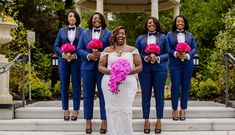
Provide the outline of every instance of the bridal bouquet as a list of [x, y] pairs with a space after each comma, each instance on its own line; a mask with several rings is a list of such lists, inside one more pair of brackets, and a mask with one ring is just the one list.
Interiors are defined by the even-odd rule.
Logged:
[[110, 89], [109, 90], [114, 94], [118, 94], [120, 90], [118, 89], [120, 88], [118, 88], [121, 83], [125, 80], [127, 76], [130, 72], [131, 70], [131, 66], [127, 60], [123, 59], [119, 59], [115, 61], [111, 64], [110, 68], [111, 68], [110, 74], [111, 73], [108, 85]]
[[92, 39], [88, 44], [87, 48], [90, 49], [92, 49], [93, 52], [98, 51], [98, 49], [102, 48], [103, 46], [102, 40], [101, 42], [99, 39]]
[[[150, 54], [150, 58], [151, 56], [152, 58], [156, 56], [156, 54], [159, 54], [160, 52], [160, 47], [158, 45], [154, 44], [151, 44], [147, 45], [147, 46], [145, 50], [145, 53], [148, 54]], [[151, 63], [153, 64], [152, 60]]]
[[[182, 54], [188, 53], [191, 49], [191, 48], [187, 43], [183, 42], [179, 43], [176, 45], [176, 51]], [[181, 59], [181, 61], [184, 61], [184, 59]]]

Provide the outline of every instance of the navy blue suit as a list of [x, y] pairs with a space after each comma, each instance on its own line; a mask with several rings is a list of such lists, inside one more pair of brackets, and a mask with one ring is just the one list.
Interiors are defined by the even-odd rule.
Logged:
[[180, 58], [175, 58], [174, 53], [176, 50], [176, 45], [178, 44], [177, 37], [177, 33], [175, 32], [169, 32], [167, 35], [167, 37], [169, 44], [170, 49], [169, 54], [169, 67], [171, 82], [172, 86], [171, 87], [171, 91], [172, 109], [177, 111], [178, 103], [179, 92], [181, 88], [181, 90], [180, 94], [181, 94], [180, 98], [181, 102], [181, 109], [187, 109], [188, 97], [189, 97], [190, 83], [193, 71], [193, 56], [196, 54], [197, 48], [196, 42], [191, 32], [186, 31], [185, 33], [184, 31], [185, 37], [185, 42], [190, 45], [191, 49], [192, 50], [188, 53], [190, 57], [190, 59], [188, 60], [181, 61]]
[[[58, 55], [58, 59], [60, 78], [60, 84], [61, 92], [62, 106], [64, 110], [68, 110], [68, 90], [70, 82], [70, 74], [72, 74], [72, 79], [73, 99], [73, 106], [74, 110], [79, 110], [80, 108], [80, 102], [81, 82], [81, 74], [80, 70], [81, 64], [81, 59], [77, 53], [75, 52], [77, 55], [77, 59], [75, 59], [70, 62], [69, 63], [66, 59], [62, 58], [61, 46], [66, 43], [70, 43], [69, 39], [68, 38], [68, 27], [65, 27], [60, 29], [55, 42], [54, 46], [54, 50], [57, 54]], [[80, 27], [76, 27], [75, 38], [73, 44], [74, 44], [76, 48], [82, 32], [83, 32], [83, 29]]]
[[[89, 60], [87, 59], [88, 55], [88, 54], [92, 53], [92, 50], [87, 48], [88, 43], [92, 40], [92, 32], [91, 30], [87, 30], [82, 33], [82, 35], [78, 45], [78, 49], [77, 51], [82, 58], [81, 72], [83, 83], [84, 111], [84, 118], [87, 119], [92, 119], [93, 117], [94, 97], [95, 93], [96, 85], [97, 84], [99, 100], [100, 102], [100, 109], [101, 119], [106, 121], [105, 104], [103, 94], [101, 87], [101, 82], [103, 75], [102, 73], [98, 71], [98, 61]], [[103, 44], [103, 48], [98, 50], [101, 52], [105, 47], [109, 46], [109, 39], [111, 35], [111, 31], [107, 29], [103, 29], [101, 32], [99, 40], [100, 39], [101, 40]]]
[[167, 68], [166, 64], [168, 60], [168, 52], [169, 48], [168, 46], [168, 42], [165, 35], [158, 32], [158, 33], [155, 34], [156, 38], [156, 43], [160, 48], [160, 54], [158, 55], [160, 58], [160, 63], [156, 62], [153, 64], [150, 62], [146, 62], [144, 59], [148, 54], [145, 53], [145, 49], [147, 45], [147, 34], [139, 36], [136, 42], [135, 46], [138, 50], [140, 53], [142, 61], [143, 66], [143, 70], [138, 75], [142, 92], [142, 104], [143, 118], [145, 119], [149, 119], [151, 94], [152, 94], [152, 86], [154, 90], [155, 101], [156, 105], [155, 107], [156, 109], [156, 114], [157, 118], [162, 118], [163, 116], [164, 102], [164, 89], [167, 76]]

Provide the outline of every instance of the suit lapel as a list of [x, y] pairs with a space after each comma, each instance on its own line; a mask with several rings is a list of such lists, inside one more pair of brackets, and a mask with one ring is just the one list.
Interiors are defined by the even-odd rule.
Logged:
[[146, 47], [147, 45], [147, 35], [145, 35], [147, 34], [143, 35], [143, 41]]
[[103, 37], [106, 33], [107, 32], [106, 29], [102, 29], [100, 36], [99, 40], [100, 39], [101, 41]]
[[92, 38], [92, 31], [90, 30], [89, 29], [87, 33], [88, 35], [88, 39], [91, 40]]
[[67, 42], [69, 42], [68, 37], [68, 27], [65, 27], [64, 29], [64, 33], [66, 37]]

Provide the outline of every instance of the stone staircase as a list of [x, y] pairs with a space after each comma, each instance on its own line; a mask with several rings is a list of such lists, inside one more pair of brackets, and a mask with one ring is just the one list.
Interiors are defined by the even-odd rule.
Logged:
[[[83, 118], [83, 108], [81, 108], [78, 120], [76, 121], [67, 121], [69, 122], [63, 120], [63, 112], [61, 108], [61, 101], [52, 101], [48, 102], [39, 102], [32, 104], [28, 105], [24, 108], [19, 108], [15, 110], [15, 119], [11, 120], [0, 120], [0, 135], [85, 135], [85, 121]], [[223, 104], [214, 103], [210, 101], [207, 102], [203, 101], [189, 101], [189, 107], [187, 111], [187, 117], [186, 121], [173, 121], [171, 118], [171, 108], [170, 101], [165, 100], [165, 104], [164, 113], [164, 118], [162, 121], [162, 135], [235, 135], [235, 108], [226, 108]], [[133, 127], [135, 132], [134, 135], [143, 135], [143, 124], [144, 120], [142, 119], [141, 102], [140, 98], [136, 98], [133, 106]], [[93, 133], [91, 134], [99, 135], [99, 130], [101, 121], [99, 119], [99, 113], [98, 102], [96, 99], [95, 104], [93, 124]], [[152, 99], [151, 108], [150, 120], [151, 124], [151, 134], [154, 134], [155, 113], [154, 105], [156, 105]], [[81, 107], [84, 105], [81, 102]], [[72, 104], [70, 102], [70, 107]]]

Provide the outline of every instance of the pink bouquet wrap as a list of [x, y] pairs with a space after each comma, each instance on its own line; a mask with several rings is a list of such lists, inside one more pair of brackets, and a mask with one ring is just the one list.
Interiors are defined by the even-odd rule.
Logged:
[[123, 59], [119, 59], [117, 60], [110, 65], [111, 70], [110, 73], [111, 73], [108, 85], [110, 89], [109, 90], [114, 94], [118, 94], [120, 90], [119, 89], [119, 85], [125, 80], [126, 80], [127, 75], [129, 74], [131, 70], [131, 66], [127, 60]]
[[103, 45], [102, 41], [98, 40], [100, 39], [92, 39], [88, 44], [87, 48], [90, 49], [92, 49], [92, 51], [99, 51], [97, 50], [103, 47]]
[[73, 44], [65, 43], [67, 44], [63, 44], [61, 48], [61, 51], [64, 53], [72, 53], [76, 51], [76, 49], [74, 45]]
[[[151, 54], [150, 55], [152, 58], [156, 56], [156, 54], [159, 54], [160, 52], [160, 47], [158, 45], [154, 44], [151, 44], [147, 45], [147, 46], [145, 50], [146, 55], [147, 54]], [[152, 60], [151, 63], [153, 64]]]
[[[179, 43], [176, 45], [176, 51], [182, 54], [184, 54], [190, 52], [191, 48], [187, 43], [183, 42]], [[181, 59], [181, 61], [184, 61], [184, 59]]]

